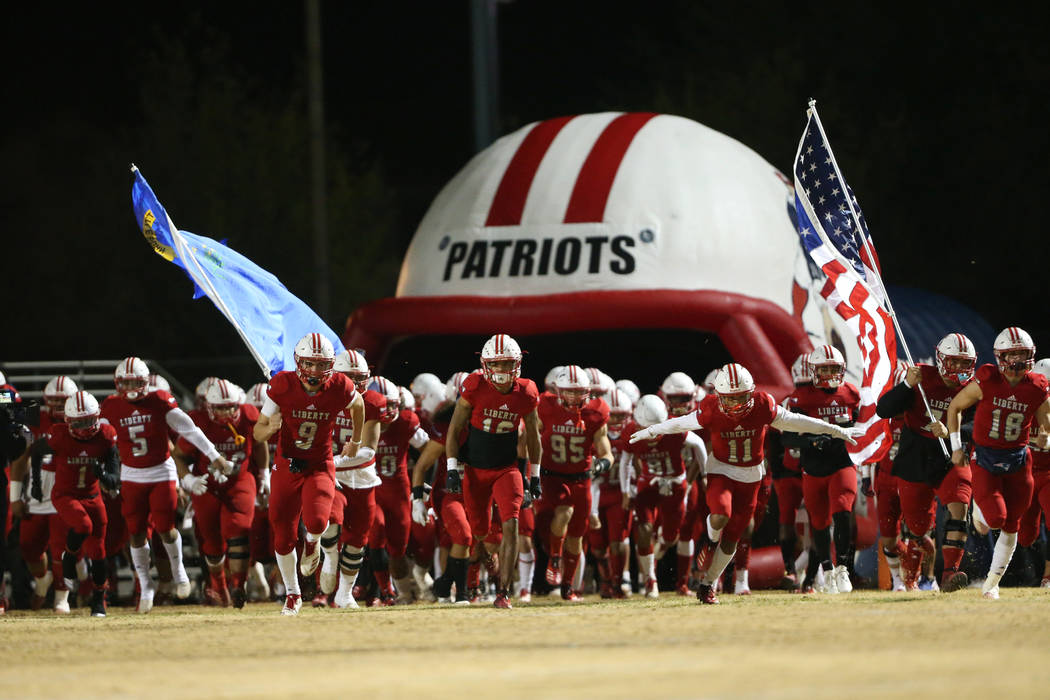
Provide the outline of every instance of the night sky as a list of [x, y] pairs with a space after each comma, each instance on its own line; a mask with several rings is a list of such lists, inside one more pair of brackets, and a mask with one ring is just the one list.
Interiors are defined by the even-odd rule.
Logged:
[[[815, 97], [840, 165], [863, 206], [889, 284], [919, 287], [958, 299], [979, 311], [995, 326], [1020, 325], [1050, 354], [1050, 323], [1044, 310], [1050, 53], [1043, 28], [1026, 10], [1003, 6], [981, 16], [916, 3], [898, 14], [860, 4], [830, 9], [697, 2], [579, 3], [517, 0], [499, 5], [499, 135], [551, 116], [611, 110], [667, 112], [694, 119], [745, 143], [789, 174], [810, 97]], [[300, 2], [36, 5], [9, 13], [2, 26], [6, 85], [2, 148], [6, 316], [0, 359], [116, 358], [132, 354], [158, 359], [189, 384], [209, 365], [249, 384], [251, 368], [235, 334], [208, 301], [191, 301], [192, 286], [179, 270], [152, 253], [137, 229], [131, 210], [129, 162], [138, 164], [180, 227], [228, 242], [272, 272], [309, 304], [312, 298], [304, 53], [304, 10]], [[420, 218], [439, 189], [472, 155], [470, 5], [463, 0], [423, 3], [328, 2], [322, 2], [333, 308], [327, 319], [338, 332], [354, 307], [393, 293], [400, 259]]]

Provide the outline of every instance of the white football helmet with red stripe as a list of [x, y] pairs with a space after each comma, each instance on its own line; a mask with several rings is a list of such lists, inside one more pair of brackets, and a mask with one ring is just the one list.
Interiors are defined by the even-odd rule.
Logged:
[[208, 390], [219, 378], [210, 375], [201, 380], [195, 388], [195, 409], [202, 411], [206, 410], [207, 404], [207, 394]]
[[581, 409], [590, 397], [592, 388], [591, 380], [586, 371], [577, 365], [566, 365], [555, 380], [555, 387], [559, 402], [567, 408], [575, 410]]
[[522, 359], [522, 352], [517, 342], [507, 334], [495, 334], [484, 345], [481, 352], [480, 359], [485, 378], [495, 387], [505, 387], [513, 383], [519, 378]]
[[565, 370], [565, 366], [555, 366], [549, 370], [544, 379], [544, 390], [555, 395], [556, 392], [556, 381], [558, 376]]
[[1019, 327], [1010, 327], [1003, 330], [996, 338], [993, 345], [993, 349], [1000, 371], [1024, 372], [1033, 369], [1036, 348], [1034, 342], [1029, 334]]
[[972, 377], [976, 366], [976, 353], [973, 343], [964, 335], [960, 333], [952, 333], [947, 335], [939, 341], [936, 347], [935, 357], [937, 369], [943, 379], [963, 384]]
[[471, 373], [461, 371], [453, 374], [449, 379], [444, 386], [444, 397], [446, 401], [454, 402], [458, 400], [463, 382]]
[[409, 387], [416, 406], [422, 406], [423, 398], [429, 391], [433, 391], [440, 388], [443, 394], [444, 384], [434, 373], [425, 372], [417, 375], [412, 381]]
[[721, 368], [715, 368], [706, 375], [702, 383], [702, 387], [709, 393], [715, 393], [715, 381]]
[[224, 379], [216, 379], [207, 390], [206, 397], [206, 409], [211, 420], [217, 423], [236, 423], [240, 417], [240, 407], [245, 401], [245, 392], [238, 386]]
[[615, 389], [608, 395], [608, 402], [610, 409], [610, 415], [608, 421], [608, 430], [611, 437], [617, 437], [630, 417], [633, 410], [633, 402], [627, 394], [619, 389]]
[[170, 384], [166, 378], [159, 374], [153, 373], [149, 375], [148, 391], [151, 393], [160, 390], [171, 392]]
[[673, 417], [683, 416], [695, 410], [696, 406], [696, 383], [684, 372], [676, 371], [667, 376], [663, 382], [660, 391], [668, 407], [669, 415]]
[[796, 358], [791, 367], [792, 380], [796, 386], [808, 384], [812, 384], [812, 378], [808, 362], [809, 353], [802, 353]]
[[754, 397], [755, 383], [749, 371], [741, 365], [736, 363], [729, 363], [719, 370], [714, 382], [714, 391], [718, 394], [720, 410], [726, 415], [735, 418], [741, 418], [747, 415], [752, 409], [754, 405]]
[[634, 421], [642, 428], [646, 428], [664, 421], [668, 419], [667, 409], [666, 405], [660, 397], [654, 394], [646, 394], [641, 397], [634, 408], [633, 415]]
[[340, 372], [347, 376], [354, 384], [357, 390], [362, 393], [366, 391], [368, 386], [371, 375], [370, 368], [363, 354], [355, 350], [349, 349], [342, 352], [335, 358], [333, 366], [334, 371]]
[[380, 414], [380, 422], [387, 424], [392, 423], [397, 420], [401, 409], [401, 392], [400, 387], [393, 382], [381, 376], [376, 376], [372, 380], [368, 388], [384, 396], [386, 400], [386, 405], [382, 410]]
[[100, 408], [97, 399], [87, 391], [77, 391], [67, 398], [64, 407], [65, 420], [71, 436], [79, 440], [89, 440], [100, 430]]
[[416, 400], [409, 388], [404, 386], [400, 386], [401, 405], [403, 410], [415, 411], [416, 407]]
[[43, 396], [48, 412], [52, 418], [58, 421], [63, 420], [66, 401], [79, 390], [74, 381], [65, 375], [58, 375], [50, 380], [44, 388]]
[[812, 383], [815, 387], [825, 389], [834, 389], [841, 385], [844, 379], [845, 367], [845, 361], [841, 352], [832, 345], [822, 345], [813, 350], [808, 357]]
[[607, 374], [596, 368], [593, 367], [585, 369], [591, 382], [590, 393], [591, 398], [603, 398], [612, 390], [616, 388], [614, 380]]
[[306, 335], [298, 341], [294, 348], [293, 355], [296, 366], [296, 373], [302, 382], [314, 389], [325, 386], [332, 374], [336, 355], [333, 344], [323, 334], [314, 332]]
[[639, 388], [636, 383], [629, 379], [623, 379], [615, 381], [615, 387], [626, 395], [630, 400], [632, 405], [640, 399], [641, 393]]
[[261, 410], [267, 396], [268, 383], [263, 382], [253, 385], [248, 391], [246, 397], [246, 402]]
[[121, 361], [117, 366], [114, 373], [114, 382], [118, 393], [124, 398], [130, 401], [138, 401], [147, 395], [150, 372], [145, 362], [138, 357], [128, 357]]
[[1032, 371], [1050, 379], [1050, 358], [1044, 358], [1034, 363]]

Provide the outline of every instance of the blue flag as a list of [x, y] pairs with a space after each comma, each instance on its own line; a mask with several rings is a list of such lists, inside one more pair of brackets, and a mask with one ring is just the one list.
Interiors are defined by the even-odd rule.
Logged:
[[293, 354], [294, 344], [308, 333], [319, 332], [329, 338], [338, 353], [344, 350], [339, 338], [312, 309], [295, 296], [273, 275], [222, 243], [206, 237], [178, 230], [139, 170], [132, 165], [135, 180], [132, 190], [133, 205], [137, 222], [145, 238], [159, 255], [181, 267], [194, 284], [194, 298], [208, 296], [238, 332], [267, 378], [278, 371], [295, 369]]

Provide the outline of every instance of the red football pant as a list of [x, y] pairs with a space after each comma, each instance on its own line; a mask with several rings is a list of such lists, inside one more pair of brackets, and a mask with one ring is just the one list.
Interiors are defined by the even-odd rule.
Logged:
[[411, 528], [411, 510], [410, 491], [406, 483], [399, 481], [386, 482], [375, 488], [375, 510], [371, 529], [368, 539], [370, 548], [385, 548], [391, 557], [404, 557], [407, 550]]
[[673, 542], [678, 539], [685, 512], [685, 502], [687, 486], [684, 482], [675, 485], [671, 495], [667, 496], [660, 495], [657, 485], [639, 482], [638, 494], [635, 500], [635, 509], [638, 525], [656, 523], [658, 508], [659, 514], [659, 520], [658, 525], [662, 531], [661, 536], [664, 542]]
[[722, 541], [737, 542], [748, 527], [755, 512], [761, 481], [748, 483], [736, 481], [723, 474], [710, 474], [707, 479], [706, 500], [711, 515], [722, 515], [730, 518], [723, 529], [721, 537]]
[[591, 548], [600, 550], [606, 548], [610, 542], [616, 542], [625, 541], [629, 538], [632, 521], [632, 511], [624, 510], [622, 504], [622, 493], [617, 489], [602, 489], [599, 496], [598, 515], [601, 527], [594, 530], [590, 530], [588, 538]]
[[512, 465], [498, 469], [478, 469], [470, 466], [466, 467], [463, 479], [463, 499], [472, 532], [476, 538], [489, 532], [492, 520], [491, 504], [495, 502], [502, 522], [518, 518], [524, 494], [522, 476], [516, 465]]
[[472, 530], [461, 494], [446, 494], [441, 502], [440, 523], [448, 537], [448, 544], [470, 548], [472, 542]]
[[851, 512], [855, 501], [857, 486], [857, 471], [855, 466], [849, 466], [825, 477], [817, 477], [803, 473], [803, 494], [811, 525], [814, 529], [821, 530], [830, 528], [833, 514], [840, 512]]
[[803, 500], [802, 477], [799, 475], [782, 477], [773, 481], [773, 487], [777, 494], [779, 514], [779, 524], [793, 527], [796, 513], [801, 505]]
[[993, 529], [1000, 529], [1010, 533], [1018, 533], [1021, 518], [1030, 506], [1034, 490], [1031, 455], [1029, 450], [1027, 461], [1023, 469], [1008, 475], [994, 475], [972, 461], [971, 465], [973, 488], [973, 498], [979, 507], [987, 524]]
[[256, 507], [251, 530], [251, 560], [255, 562], [273, 562], [274, 547], [272, 533], [269, 520], [268, 509], [263, 507]]
[[269, 517], [273, 535], [275, 552], [280, 555], [288, 554], [294, 549], [298, 538], [298, 525], [301, 517], [308, 533], [321, 534], [327, 527], [335, 490], [334, 467], [330, 461], [321, 468], [312, 468], [300, 473], [292, 473], [288, 471], [289, 460], [279, 455], [272, 472]]
[[573, 513], [569, 521], [567, 530], [566, 537], [581, 537], [587, 533], [591, 506], [591, 482], [590, 478], [573, 480], [551, 475], [541, 475], [541, 485], [543, 497], [551, 508], [569, 506], [573, 508]]
[[233, 482], [229, 482], [224, 490], [217, 494], [210, 490], [201, 495], [192, 496], [196, 527], [200, 551], [207, 556], [218, 557], [226, 553], [226, 542], [235, 538], [249, 537], [251, 531], [255, 509], [255, 494], [256, 484], [254, 476], [248, 472], [241, 472]]
[[342, 526], [344, 522], [344, 518], [347, 500], [345, 493], [339, 486], [339, 482], [336, 482], [336, 487], [334, 491], [328, 519], [329, 524], [333, 523]]
[[1033, 544], [1038, 535], [1041, 516], [1045, 518], [1045, 522], [1050, 524], [1050, 470], [1033, 471], [1034, 489], [1032, 503], [1021, 519], [1018, 542], [1023, 547], [1027, 547]]
[[81, 535], [88, 535], [82, 546], [81, 554], [90, 559], [105, 559], [105, 542], [108, 519], [105, 505], [100, 494], [84, 499], [69, 497], [53, 496], [52, 501], [59, 515], [68, 528]]
[[885, 537], [895, 537], [900, 535], [900, 522], [902, 515], [902, 507], [899, 484], [906, 483], [895, 477], [880, 465], [876, 473], [875, 482], [876, 502], [880, 536]]
[[146, 483], [124, 481], [121, 485], [122, 514], [130, 534], [135, 535], [146, 534], [151, 524], [158, 532], [167, 533], [175, 528], [175, 511], [177, 503], [176, 481], [171, 480], [162, 482]]
[[698, 479], [688, 491], [686, 503], [686, 512], [682, 522], [679, 539], [691, 541], [696, 540], [704, 530], [708, 511], [704, 489], [702, 482]]
[[535, 514], [531, 505], [520, 510], [518, 521], [518, 530], [519, 536], [526, 537], [532, 537], [535, 531]]
[[339, 483], [339, 490], [346, 498], [346, 505], [344, 510], [342, 531], [340, 540], [342, 544], [359, 548], [363, 548], [369, 544], [368, 536], [373, 524], [376, 508], [375, 487], [360, 489], [354, 489]]
[[107, 525], [104, 548], [108, 556], [112, 556], [123, 550], [128, 543], [129, 535], [126, 522], [122, 515], [122, 500], [121, 495], [109, 496], [103, 493], [102, 497], [107, 515]]
[[57, 513], [53, 514], [29, 514], [22, 518], [20, 526], [20, 547], [24, 560], [28, 563], [41, 561], [46, 550], [50, 556], [50, 567], [53, 573], [56, 590], [65, 590], [62, 572], [62, 555], [65, 549], [68, 527]]
[[762, 481], [760, 482], [753, 516], [755, 520], [755, 525], [756, 529], [764, 519], [769, 501], [772, 493], [772, 481], [768, 471]]
[[969, 504], [972, 492], [970, 466], [955, 466], [948, 472], [936, 490], [927, 484], [898, 480], [898, 487], [904, 519], [910, 532], [918, 537], [925, 534], [935, 525], [936, 509], [935, 496], [942, 504], [955, 503]]

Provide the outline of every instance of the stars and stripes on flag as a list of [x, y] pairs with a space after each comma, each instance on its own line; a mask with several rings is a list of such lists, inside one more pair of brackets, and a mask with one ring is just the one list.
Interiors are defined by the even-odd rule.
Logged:
[[879, 263], [862, 213], [856, 198], [842, 176], [820, 124], [815, 105], [811, 104], [807, 123], [800, 142], [794, 165], [795, 196], [799, 236], [810, 257], [823, 271], [828, 279], [820, 293], [855, 335], [862, 357], [863, 372], [859, 389], [861, 401], [856, 425], [865, 430], [855, 446], [848, 446], [851, 458], [856, 465], [879, 461], [892, 446], [889, 423], [876, 415], [876, 404], [881, 395], [891, 387], [897, 360], [895, 332], [881, 279]]

